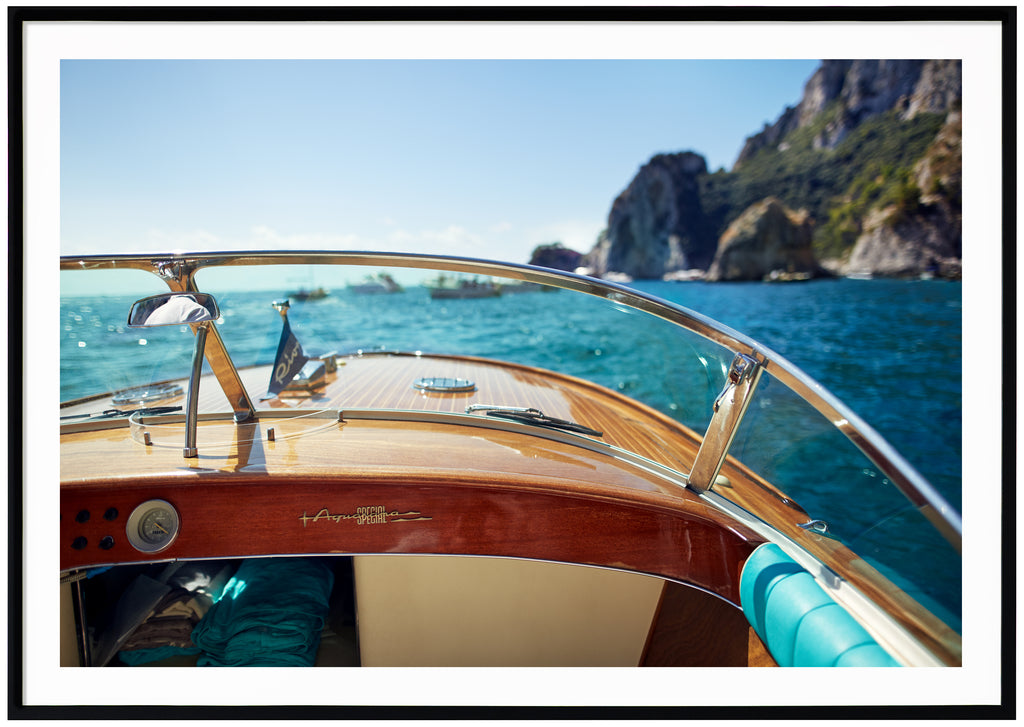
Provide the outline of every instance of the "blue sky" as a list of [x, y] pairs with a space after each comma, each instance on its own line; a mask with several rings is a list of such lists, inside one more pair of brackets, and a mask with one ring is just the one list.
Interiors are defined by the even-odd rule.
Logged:
[[611, 204], [645, 162], [657, 153], [690, 150], [703, 154], [711, 169], [731, 167], [745, 139], [797, 102], [818, 60], [70, 60], [60, 63], [60, 237], [62, 254], [162, 251], [174, 249], [366, 249], [463, 255], [526, 262], [535, 245], [558, 240], [580, 251], [589, 250], [606, 221]]

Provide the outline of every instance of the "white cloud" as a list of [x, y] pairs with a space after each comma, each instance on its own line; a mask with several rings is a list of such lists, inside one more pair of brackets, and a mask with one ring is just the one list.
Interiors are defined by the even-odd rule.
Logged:
[[171, 231], [159, 229], [149, 229], [139, 251], [151, 252], [179, 250], [193, 252], [260, 250], [330, 250], [369, 249], [366, 242], [352, 234], [334, 235], [319, 233], [282, 233], [266, 225], [255, 225], [246, 234], [234, 235], [223, 235], [201, 229], [181, 231]]
[[358, 235], [350, 234], [304, 233], [294, 233], [284, 234], [264, 225], [251, 228], [252, 239], [255, 244], [252, 249], [287, 250], [348, 250], [367, 249], [365, 244]]
[[485, 238], [458, 225], [450, 225], [444, 229], [436, 231], [426, 231], [422, 234], [424, 242], [431, 243], [437, 246], [443, 251], [452, 254], [465, 254], [478, 253], [481, 248], [485, 246], [486, 240]]
[[200, 229], [177, 232], [171, 232], [159, 229], [148, 229], [142, 243], [146, 251], [198, 250], [207, 251], [221, 249], [221, 239], [216, 234]]
[[255, 225], [245, 234], [225, 236], [203, 230], [172, 232], [154, 229], [148, 232], [145, 248], [149, 250], [172, 250], [177, 249], [193, 251], [240, 250], [365, 250], [395, 252], [417, 252], [445, 255], [479, 255], [481, 250], [489, 247], [487, 237], [456, 224], [442, 228], [411, 231], [407, 229], [392, 229], [380, 237], [362, 235], [351, 233], [337, 234], [318, 232], [283, 232], [266, 225]]
[[487, 237], [457, 224], [452, 224], [440, 229], [426, 229], [415, 231], [404, 229], [396, 230], [388, 234], [383, 246], [376, 248], [391, 251], [445, 255], [479, 257], [488, 251], [493, 250], [494, 246]]
[[420, 228], [399, 225], [394, 219], [387, 219], [369, 235], [364, 232], [333, 233], [313, 231], [305, 232], [282, 230], [267, 224], [256, 224], [244, 230], [213, 231], [201, 228], [178, 230], [151, 227], [143, 236], [121, 239], [105, 237], [103, 249], [87, 249], [97, 246], [81, 241], [62, 245], [64, 254], [108, 254], [112, 252], [158, 253], [176, 251], [198, 252], [280, 250], [346, 250], [418, 253], [491, 259], [514, 262], [527, 262], [536, 245], [557, 241], [581, 252], [590, 251], [601, 225], [576, 221], [567, 221], [538, 226], [524, 231], [507, 220], [477, 228], [455, 223], [440, 227]]

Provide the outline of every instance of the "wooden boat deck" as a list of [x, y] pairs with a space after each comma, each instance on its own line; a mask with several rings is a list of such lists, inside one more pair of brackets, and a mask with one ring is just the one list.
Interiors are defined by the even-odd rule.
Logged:
[[[328, 375], [324, 386], [305, 392], [286, 392], [281, 398], [260, 401], [258, 397], [266, 390], [270, 375], [270, 366], [242, 369], [239, 373], [258, 411], [285, 412], [291, 409], [383, 409], [464, 413], [467, 407], [480, 404], [538, 409], [549, 416], [573, 421], [604, 433], [599, 441], [630, 451], [686, 473], [700, 444], [697, 436], [671, 419], [637, 403], [579, 379], [563, 377], [512, 364], [502, 364], [466, 357], [457, 357], [373, 354], [341, 358], [336, 372]], [[469, 379], [477, 385], [473, 392], [445, 394], [417, 390], [412, 384], [422, 377], [443, 377]], [[230, 411], [229, 405], [213, 375], [205, 375], [200, 385], [199, 414]], [[109, 397], [86, 400], [61, 409], [62, 416], [102, 411], [112, 407]], [[184, 397], [170, 403], [184, 406]]]

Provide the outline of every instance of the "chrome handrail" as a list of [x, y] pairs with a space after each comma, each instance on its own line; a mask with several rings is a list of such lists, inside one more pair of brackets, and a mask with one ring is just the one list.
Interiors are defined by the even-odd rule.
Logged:
[[733, 353], [748, 355], [760, 361], [764, 370], [807, 402], [838, 429], [901, 491], [959, 552], [962, 539], [962, 516], [882, 436], [823, 386], [779, 354], [749, 337], [697, 312], [624, 285], [577, 274], [529, 265], [472, 258], [409, 253], [358, 251], [225, 251], [204, 253], [135, 254], [108, 256], [67, 256], [60, 259], [60, 270], [131, 268], [149, 271], [162, 277], [172, 289], [195, 289], [194, 275], [201, 268], [212, 267], [321, 264], [426, 269], [510, 278], [575, 291], [611, 301], [665, 320], [730, 349]]

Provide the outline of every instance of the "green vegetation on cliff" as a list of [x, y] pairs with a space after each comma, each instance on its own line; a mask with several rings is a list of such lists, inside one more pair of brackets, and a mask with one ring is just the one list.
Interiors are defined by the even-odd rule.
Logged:
[[837, 103], [823, 111], [813, 123], [791, 133], [777, 146], [764, 148], [748, 159], [734, 172], [719, 171], [701, 177], [701, 202], [705, 212], [721, 234], [728, 224], [752, 204], [770, 196], [778, 198], [792, 209], [807, 209], [815, 223], [813, 249], [818, 259], [837, 258], [848, 253], [860, 232], [860, 226], [870, 209], [895, 205], [898, 214], [912, 211], [918, 205], [921, 193], [914, 182], [913, 166], [925, 153], [944, 123], [943, 114], [921, 114], [908, 121], [901, 121], [894, 111], [869, 118], [858, 125], [832, 149], [815, 148], [815, 141], [844, 122], [842, 107]]

